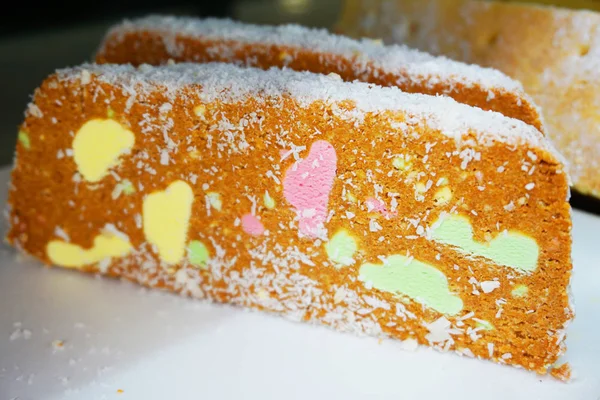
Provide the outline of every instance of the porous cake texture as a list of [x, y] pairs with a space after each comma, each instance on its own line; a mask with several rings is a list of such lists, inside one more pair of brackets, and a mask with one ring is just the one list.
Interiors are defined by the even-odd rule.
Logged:
[[264, 70], [217, 63], [199, 64], [182, 63], [168, 66], [89, 65], [57, 71], [37, 89], [20, 128], [16, 160], [10, 189], [8, 242], [47, 264], [130, 279], [143, 285], [171, 290], [185, 295], [277, 313], [294, 320], [327, 325], [337, 330], [401, 340], [408, 346], [424, 345], [546, 374], [565, 351], [565, 332], [574, 312], [569, 301], [571, 227], [568, 180], [561, 159], [540, 131], [521, 121], [458, 103], [447, 97], [404, 93], [397, 88], [342, 81], [339, 77], [277, 69]]
[[338, 29], [348, 35], [378, 37], [389, 43], [401, 43], [458, 60], [495, 68], [520, 81], [538, 105], [542, 107], [547, 134], [567, 160], [574, 187], [579, 193], [600, 197], [600, 14], [592, 11], [572, 10], [529, 4], [506, 3], [495, 1], [446, 0], [347, 0]]
[[209, 62], [213, 61], [228, 62], [267, 69], [274, 66], [318, 73], [336, 73], [346, 80], [359, 80], [386, 86], [397, 86], [407, 92], [448, 95], [458, 101], [487, 110], [497, 111], [530, 124], [543, 131], [543, 125], [539, 110], [518, 82], [493, 69], [470, 65], [435, 56], [399, 45], [386, 46], [370, 39], [356, 40], [346, 37], [332, 34], [323, 29], [313, 29], [295, 25], [268, 26], [247, 24], [226, 19], [179, 17], [152, 15], [147, 17], [125, 21], [109, 30], [96, 56], [97, 63], [165, 64], [169, 61]]

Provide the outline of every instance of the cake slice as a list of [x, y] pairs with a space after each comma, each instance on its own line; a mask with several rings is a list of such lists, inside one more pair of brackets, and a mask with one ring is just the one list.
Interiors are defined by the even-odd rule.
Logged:
[[574, 315], [569, 300], [571, 229], [568, 180], [560, 158], [540, 131], [521, 121], [458, 103], [447, 97], [404, 93], [396, 88], [342, 81], [339, 77], [277, 69], [264, 70], [217, 63], [199, 64], [182, 63], [169, 66], [88, 65], [59, 71], [45, 80], [34, 96], [21, 126], [9, 197], [10, 243], [47, 264], [130, 279], [150, 287], [163, 288], [187, 295], [281, 314], [293, 320], [325, 324], [338, 330], [392, 338], [524, 368], [545, 375], [565, 350], [565, 329]]
[[130, 21], [126, 21], [112, 28], [107, 34], [96, 56], [96, 63], [164, 64], [170, 61], [208, 62], [212, 61], [229, 62], [266, 69], [275, 66], [320, 73], [336, 73], [346, 80], [359, 80], [384, 86], [397, 86], [405, 92], [447, 95], [462, 103], [488, 110], [496, 111], [513, 118], [519, 119], [543, 131], [542, 120], [539, 110], [528, 95], [524, 93], [521, 84], [495, 70], [453, 61], [397, 45], [387, 46], [369, 39], [359, 40], [332, 34], [322, 29], [311, 29], [295, 25], [269, 26], [252, 25], [224, 19], [203, 19], [185, 17], [151, 16]]
[[578, 192], [600, 198], [600, 13], [591, 11], [573, 10], [529, 4], [517, 4], [492, 1], [448, 0], [397, 0], [376, 2], [357, 0], [348, 0], [338, 29], [349, 35], [378, 37], [389, 43], [401, 43], [458, 60], [495, 68], [522, 82], [527, 92], [542, 107], [548, 135], [567, 160], [574, 187]]

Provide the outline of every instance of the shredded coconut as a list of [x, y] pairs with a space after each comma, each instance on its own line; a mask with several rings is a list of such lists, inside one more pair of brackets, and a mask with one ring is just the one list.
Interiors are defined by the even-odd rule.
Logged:
[[[479, 85], [488, 91], [488, 101], [494, 98], [493, 90], [517, 91], [523, 93], [522, 85], [497, 70], [458, 62], [442, 56], [436, 56], [401, 45], [383, 45], [367, 38], [357, 40], [331, 33], [325, 29], [309, 28], [293, 24], [274, 26], [248, 24], [227, 19], [208, 18], [204, 19], [156, 15], [152, 15], [142, 18], [124, 21], [110, 30], [106, 36], [103, 47], [109, 43], [111, 38], [121, 38], [131, 32], [154, 32], [160, 35], [170, 56], [175, 57], [181, 56], [182, 47], [176, 44], [178, 38], [201, 38], [208, 41], [223, 41], [208, 50], [231, 62], [238, 47], [247, 44], [279, 45], [288, 49], [282, 56], [292, 60], [296, 50], [307, 50], [339, 55], [351, 60], [356, 76], [368, 74], [375, 68], [384, 73], [400, 74], [417, 83], [432, 86], [442, 81], [448, 81], [468, 87]], [[334, 78], [341, 80], [338, 74], [330, 74]], [[252, 58], [247, 63], [253, 65]]]
[[[355, 108], [350, 110], [337, 108], [338, 115], [349, 120], [362, 121], [367, 113], [375, 113], [391, 110], [406, 113], [408, 124], [425, 124], [446, 136], [459, 140], [468, 135], [474, 135], [483, 144], [490, 145], [495, 141], [516, 145], [525, 144], [543, 149], [555, 156], [556, 160], [562, 160], [549, 141], [535, 128], [520, 121], [495, 112], [487, 111], [461, 104], [447, 97], [405, 93], [395, 87], [385, 87], [357, 82], [343, 82], [324, 75], [273, 68], [266, 71], [255, 68], [244, 68], [230, 64], [218, 63], [195, 64], [191, 63], [180, 63], [175, 65], [154, 67], [145, 64], [137, 68], [127, 65], [104, 64], [100, 65], [88, 64], [78, 67], [59, 70], [57, 74], [60, 80], [72, 81], [79, 78], [81, 68], [86, 69], [100, 81], [122, 87], [124, 93], [134, 93], [140, 101], [156, 90], [164, 91], [168, 99], [175, 100], [181, 87], [197, 89], [200, 97], [207, 102], [219, 101], [229, 103], [243, 101], [253, 98], [260, 102], [270, 102], [287, 97], [293, 98], [302, 108], [316, 102], [323, 102], [332, 106], [344, 101], [354, 102]], [[279, 179], [271, 172], [267, 172], [275, 181]]]

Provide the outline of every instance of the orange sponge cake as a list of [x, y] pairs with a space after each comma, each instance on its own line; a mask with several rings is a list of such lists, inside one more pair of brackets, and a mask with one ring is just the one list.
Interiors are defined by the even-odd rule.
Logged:
[[368, 39], [359, 41], [320, 30], [293, 25], [275, 26], [261, 26], [241, 23], [223, 19], [202, 19], [162, 16], [151, 16], [119, 24], [109, 31], [96, 56], [97, 63], [163, 64], [169, 60], [197, 62], [221, 61], [263, 68], [276, 66], [319, 73], [337, 73], [345, 80], [359, 80], [386, 86], [397, 86], [407, 92], [448, 95], [458, 101], [487, 110], [493, 110], [533, 125], [541, 131], [543, 126], [538, 108], [523, 91], [521, 84], [509, 78], [498, 71], [452, 61], [443, 57], [437, 57], [398, 45], [386, 46]]
[[131, 279], [144, 285], [284, 315], [290, 319], [328, 325], [338, 330], [392, 338], [520, 367], [546, 374], [565, 350], [565, 331], [574, 314], [569, 301], [571, 230], [568, 181], [561, 161], [540, 131], [520, 121], [458, 103], [449, 98], [403, 93], [398, 89], [345, 81], [338, 77], [287, 70], [242, 68], [229, 64], [180, 64], [165, 66], [88, 65], [56, 72], [38, 88], [21, 127], [9, 197], [10, 243], [48, 264]]
[[380, 1], [362, 0], [346, 0], [345, 13], [339, 24], [340, 31], [353, 36], [370, 36], [380, 38], [390, 43], [401, 43], [458, 60], [495, 68], [522, 82], [526, 90], [542, 108], [547, 134], [567, 160], [574, 187], [578, 192], [600, 198], [600, 13], [581, 10], [572, 10], [529, 4], [516, 4], [496, 1], [448, 0], [384, 0]]

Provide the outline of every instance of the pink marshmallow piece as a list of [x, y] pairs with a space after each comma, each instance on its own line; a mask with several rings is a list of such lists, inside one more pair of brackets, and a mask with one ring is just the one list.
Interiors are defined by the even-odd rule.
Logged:
[[241, 221], [242, 229], [247, 233], [253, 236], [259, 236], [263, 234], [265, 230], [264, 226], [260, 220], [255, 216], [250, 213], [248, 213], [242, 216]]
[[284, 191], [284, 197], [294, 207], [299, 218], [299, 229], [302, 234], [311, 237], [317, 237], [324, 228], [324, 223], [327, 216], [327, 207], [329, 198], [336, 172], [337, 158], [335, 150], [331, 144], [326, 141], [320, 140], [313, 143], [307, 157], [295, 164], [287, 170], [283, 181]]
[[369, 197], [366, 201], [367, 206], [369, 211], [376, 211], [380, 213], [387, 218], [390, 218], [396, 215], [396, 212], [389, 212], [385, 203], [381, 200], [377, 199], [373, 197]]

